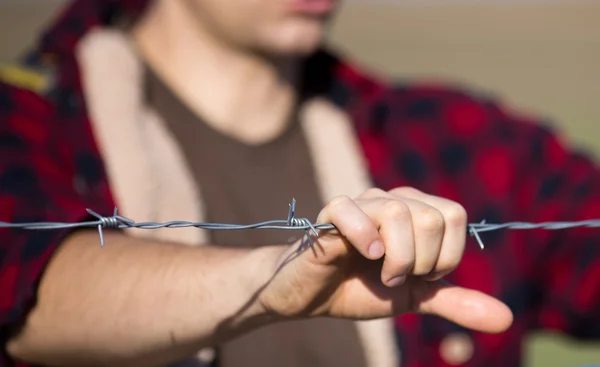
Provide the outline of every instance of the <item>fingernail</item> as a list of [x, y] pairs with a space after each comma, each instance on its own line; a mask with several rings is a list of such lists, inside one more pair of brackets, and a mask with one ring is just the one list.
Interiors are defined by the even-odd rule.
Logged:
[[388, 286], [391, 287], [395, 287], [400, 285], [405, 282], [406, 276], [398, 276], [393, 278], [388, 281]]
[[377, 240], [378, 241], [375, 241], [369, 246], [368, 251], [369, 255], [373, 258], [377, 258], [381, 257], [384, 253], [384, 249], [383, 244], [381, 241]]

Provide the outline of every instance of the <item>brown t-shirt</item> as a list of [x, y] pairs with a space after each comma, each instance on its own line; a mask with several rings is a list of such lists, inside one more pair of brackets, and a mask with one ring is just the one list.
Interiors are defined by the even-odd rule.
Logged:
[[[181, 147], [194, 178], [200, 187], [205, 206], [206, 221], [224, 223], [248, 224], [273, 219], [286, 219], [288, 204], [295, 197], [297, 201], [296, 217], [306, 217], [314, 221], [323, 205], [319, 197], [310, 156], [300, 125], [295, 117], [282, 135], [271, 141], [257, 146], [248, 145], [221, 133], [207, 125], [180, 100], [151, 70], [147, 67], [147, 101], [165, 121]], [[365, 362], [355, 327], [351, 321], [326, 319], [313, 319], [271, 325], [237, 338], [219, 347], [217, 360], [220, 367], [258, 366], [263, 367], [286, 367], [326, 366], [363, 367]], [[208, 233], [212, 244], [231, 246], [256, 246], [289, 243], [303, 235], [302, 231], [256, 229], [239, 231], [212, 231]]]

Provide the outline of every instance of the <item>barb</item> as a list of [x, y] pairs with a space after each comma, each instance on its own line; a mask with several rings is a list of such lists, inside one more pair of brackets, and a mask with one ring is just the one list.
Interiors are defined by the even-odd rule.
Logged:
[[[73, 223], [55, 222], [32, 222], [18, 223], [0, 222], [0, 228], [16, 228], [30, 230], [45, 230], [96, 227], [99, 234], [101, 247], [105, 245], [103, 229], [120, 229], [129, 228], [148, 229], [193, 227], [206, 230], [236, 230], [259, 229], [292, 230], [304, 230], [310, 244], [314, 244], [310, 232], [318, 238], [320, 230], [328, 230], [336, 228], [332, 223], [313, 224], [308, 218], [295, 218], [296, 201], [294, 198], [289, 205], [287, 220], [271, 220], [247, 225], [183, 221], [155, 222], [136, 222], [129, 218], [119, 215], [116, 207], [112, 216], [103, 216], [88, 208], [87, 212], [98, 220]], [[600, 219], [593, 219], [584, 221], [531, 223], [525, 222], [511, 222], [499, 224], [488, 224], [484, 220], [479, 223], [472, 223], [467, 225], [467, 230], [470, 235], [475, 238], [481, 249], [485, 248], [479, 233], [508, 229], [515, 230], [526, 230], [535, 229], [556, 230], [580, 227], [596, 228], [600, 227]]]
[[523, 222], [510, 222], [499, 224], [487, 224], [484, 220], [479, 223], [468, 224], [469, 233], [477, 240], [482, 250], [484, 246], [479, 234], [480, 233], [505, 229], [518, 230], [529, 230], [533, 229], [556, 230], [567, 229], [579, 227], [596, 228], [600, 227], [600, 219], [590, 219], [592, 220], [572, 221], [548, 222], [533, 223]]
[[[289, 204], [289, 208], [287, 225], [293, 228], [297, 228], [301, 227], [305, 228], [305, 235], [306, 235], [310, 245], [312, 246], [313, 242], [312, 238], [310, 234], [311, 229], [317, 238], [319, 234], [315, 226], [306, 218], [295, 218], [295, 212], [296, 200], [297, 199], [293, 198], [291, 204]], [[335, 228], [331, 224], [331, 229]], [[320, 229], [323, 229], [322, 225]]]

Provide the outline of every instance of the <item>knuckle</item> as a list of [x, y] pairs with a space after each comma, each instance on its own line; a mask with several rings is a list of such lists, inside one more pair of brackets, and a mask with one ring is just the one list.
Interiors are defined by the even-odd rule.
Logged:
[[404, 202], [395, 200], [389, 200], [384, 203], [383, 211], [387, 217], [391, 217], [395, 219], [405, 219], [410, 217], [411, 215], [409, 207]]
[[465, 208], [461, 205], [457, 203], [452, 202], [446, 211], [445, 215], [446, 221], [449, 226], [456, 227], [465, 227], [467, 223], [467, 212]]
[[373, 187], [364, 191], [364, 192], [361, 196], [365, 198], [369, 198], [378, 197], [385, 195], [385, 191], [382, 190], [378, 188]]
[[367, 234], [371, 232], [372, 226], [368, 223], [362, 222], [357, 223], [353, 226], [352, 231], [357, 234]]
[[403, 187], [398, 187], [391, 190], [390, 189], [390, 194], [398, 196], [414, 196], [422, 192], [413, 187], [407, 186], [401, 186]]
[[444, 226], [444, 217], [440, 211], [434, 208], [424, 208], [421, 212], [419, 217], [417, 221], [416, 227], [420, 230], [430, 232], [437, 232], [443, 230]]
[[321, 211], [318, 216], [317, 221], [322, 222], [327, 222], [329, 221], [336, 222], [339, 220], [340, 216], [344, 211], [340, 210], [340, 206], [345, 206], [343, 205], [352, 201], [348, 196], [343, 195], [339, 195], [331, 199], [327, 204]]
[[331, 199], [328, 205], [329, 208], [332, 209], [339, 207], [340, 205], [344, 205], [349, 203], [353, 201], [352, 200], [349, 196], [343, 195], [338, 195]]

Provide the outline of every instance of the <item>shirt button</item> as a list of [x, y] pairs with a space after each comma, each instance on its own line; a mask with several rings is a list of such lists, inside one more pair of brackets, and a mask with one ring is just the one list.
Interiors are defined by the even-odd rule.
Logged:
[[75, 175], [73, 178], [73, 187], [76, 192], [80, 195], [84, 195], [88, 193], [89, 189], [89, 185], [88, 187], [87, 181], [83, 176], [79, 175]]
[[197, 355], [199, 359], [202, 363], [204, 363], [208, 364], [214, 361], [216, 356], [216, 352], [214, 348], [204, 348], [199, 351]]
[[459, 365], [467, 363], [472, 357], [474, 353], [474, 343], [472, 339], [468, 334], [460, 332], [461, 333], [454, 333], [450, 334], [443, 339], [440, 345], [440, 355], [445, 362], [451, 365]]

